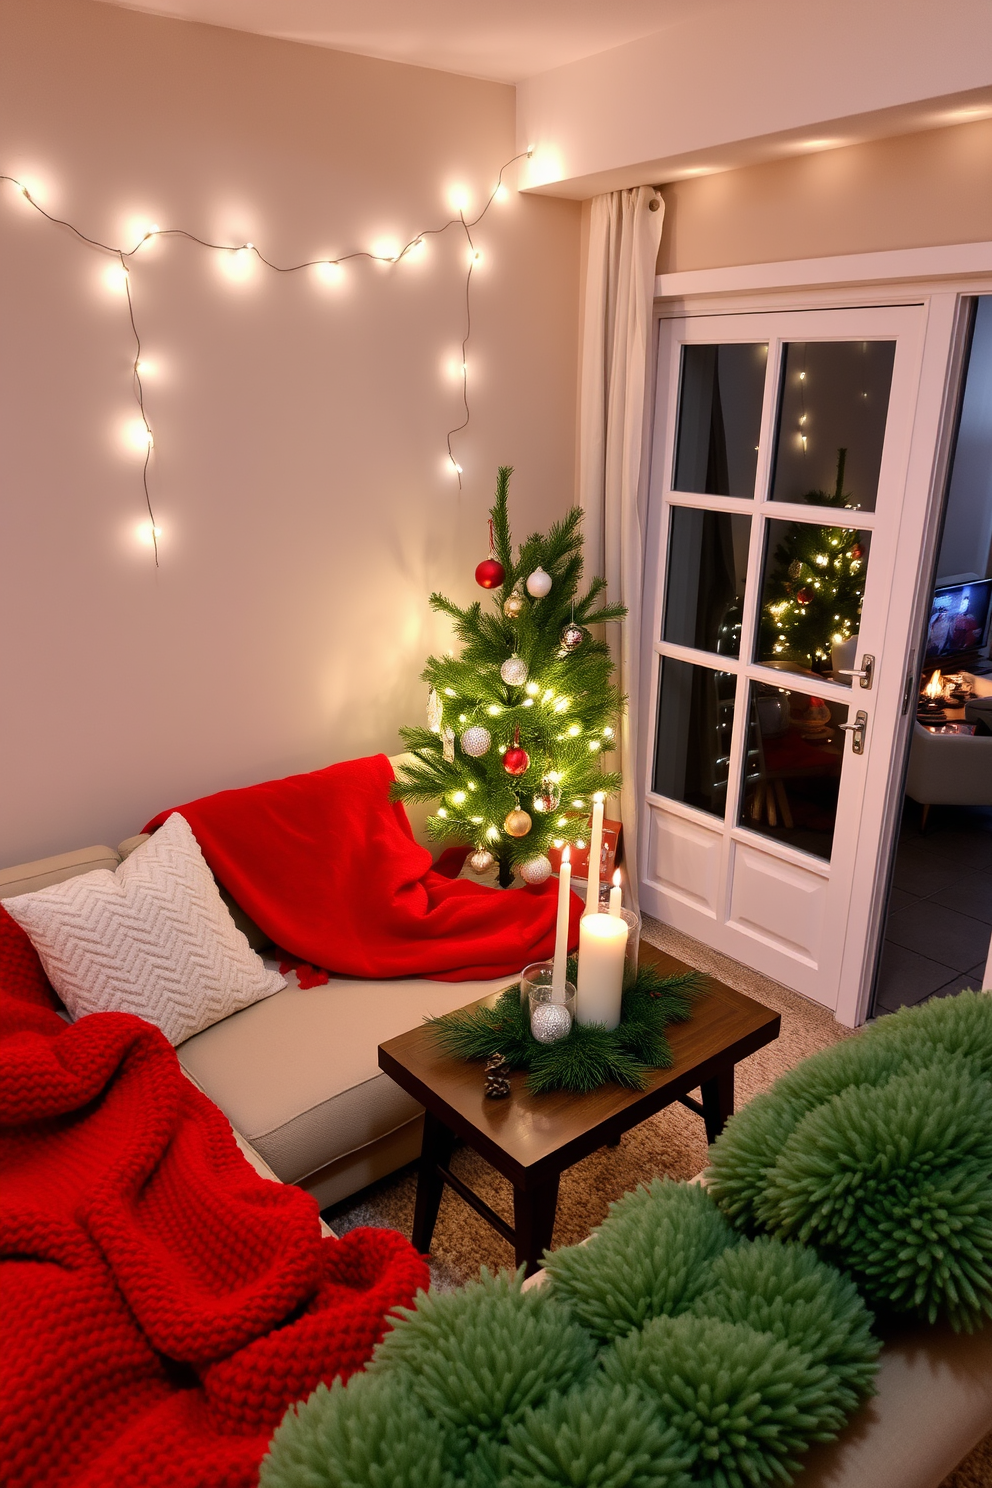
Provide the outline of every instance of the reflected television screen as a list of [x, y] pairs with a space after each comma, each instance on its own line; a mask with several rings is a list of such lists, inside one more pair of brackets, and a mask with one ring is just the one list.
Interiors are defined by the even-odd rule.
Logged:
[[948, 660], [980, 651], [988, 638], [990, 614], [992, 610], [992, 578], [936, 588], [931, 603], [925, 653], [926, 663]]

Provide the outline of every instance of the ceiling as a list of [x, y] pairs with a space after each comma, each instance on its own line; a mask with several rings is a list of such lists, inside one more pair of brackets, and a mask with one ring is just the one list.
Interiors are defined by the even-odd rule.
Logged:
[[512, 84], [537, 74], [660, 31], [677, 22], [729, 3], [733, 0], [329, 0], [139, 0], [105, 0], [135, 10], [204, 23]]

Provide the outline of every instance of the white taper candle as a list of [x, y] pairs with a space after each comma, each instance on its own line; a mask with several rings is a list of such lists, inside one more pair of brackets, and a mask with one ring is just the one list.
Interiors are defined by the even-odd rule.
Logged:
[[569, 847], [565, 847], [562, 852], [559, 876], [559, 886], [557, 910], [556, 935], [552, 975], [552, 993], [561, 993], [565, 987], [568, 944], [570, 890], [571, 871]]
[[599, 913], [599, 890], [604, 811], [603, 795], [597, 795], [594, 801], [592, 816], [591, 835], [589, 850], [586, 906], [585, 913], [590, 914]]
[[614, 917], [619, 917], [622, 903], [621, 876], [620, 871], [618, 868], [613, 875], [613, 885], [610, 892], [609, 907], [609, 914]]

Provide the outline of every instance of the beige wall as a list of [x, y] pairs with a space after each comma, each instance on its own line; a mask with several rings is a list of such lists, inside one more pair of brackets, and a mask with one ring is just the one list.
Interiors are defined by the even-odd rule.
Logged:
[[658, 269], [663, 272], [992, 239], [992, 119], [845, 147], [664, 185], [667, 216]]
[[[38, 219], [8, 186], [0, 186], [0, 481], [0, 623], [3, 645], [0, 733], [0, 864], [131, 833], [157, 808], [201, 793], [396, 745], [399, 724], [424, 718], [423, 659], [448, 636], [426, 605], [434, 587], [465, 601], [478, 596], [472, 570], [485, 552], [485, 517], [498, 462], [517, 466], [511, 506], [519, 533], [549, 522], [573, 495], [579, 206], [517, 196], [494, 208], [478, 235], [485, 257], [475, 296], [473, 422], [460, 450], [467, 477], [463, 496], [443, 467], [445, 430], [460, 419], [457, 384], [444, 371], [461, 338], [464, 246], [453, 234], [432, 243], [422, 264], [352, 268], [340, 292], [303, 275], [233, 284], [201, 249], [163, 240], [135, 264], [132, 281], [147, 357], [159, 367], [147, 390], [156, 443], [151, 482], [164, 537], [160, 572], [135, 536], [142, 517], [139, 459], [121, 446], [120, 425], [131, 418], [127, 306], [104, 286], [102, 257]], [[340, 252], [387, 234], [404, 239], [447, 216], [446, 188], [462, 180], [480, 196], [515, 149], [512, 88], [135, 13], [85, 0], [0, 0], [0, 170], [35, 177], [45, 203], [96, 235], [118, 240], [131, 216], [256, 243], [277, 260]]]

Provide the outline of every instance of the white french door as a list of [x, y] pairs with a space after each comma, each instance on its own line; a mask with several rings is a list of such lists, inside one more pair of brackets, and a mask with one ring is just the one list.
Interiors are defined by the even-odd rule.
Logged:
[[[833, 1009], [848, 1023], [856, 1022], [870, 923], [867, 907], [877, 899], [884, 802], [895, 741], [900, 737], [913, 606], [927, 507], [925, 488], [906, 508], [907, 481], [921, 463], [915, 446], [928, 320], [926, 304], [694, 316], [660, 325], [643, 646], [648, 711], [640, 723], [646, 804], [640, 863], [641, 901], [646, 911]], [[951, 318], [945, 314], [943, 364], [946, 370]]]

